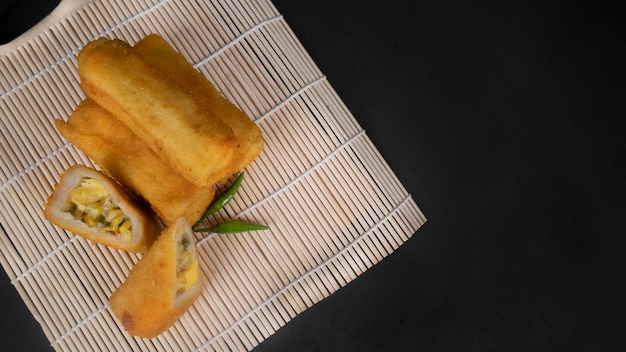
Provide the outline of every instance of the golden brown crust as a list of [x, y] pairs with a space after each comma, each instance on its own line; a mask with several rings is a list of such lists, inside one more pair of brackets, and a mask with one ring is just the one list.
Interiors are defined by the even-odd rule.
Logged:
[[137, 53], [148, 62], [155, 66], [181, 87], [187, 90], [215, 116], [231, 127], [239, 143], [239, 154], [231, 166], [231, 173], [236, 173], [252, 162], [261, 151], [264, 145], [260, 128], [241, 110], [227, 99], [223, 95], [202, 73], [197, 70], [178, 52], [166, 42], [163, 38], [156, 34], [149, 34], [134, 45]]
[[[94, 242], [113, 247], [122, 250], [137, 252], [146, 252], [158, 236], [160, 229], [159, 224], [150, 211], [144, 204], [135, 199], [113, 180], [101, 172], [82, 165], [76, 165], [69, 168], [62, 176], [54, 191], [49, 197], [44, 207], [44, 215], [46, 219], [65, 230]], [[68, 192], [78, 185], [85, 177], [92, 178], [103, 184], [114, 201], [132, 221], [131, 239], [127, 241], [118, 236], [104, 233], [96, 228], [90, 227], [83, 222], [74, 218], [69, 212], [71, 206], [67, 200]]]
[[87, 44], [78, 54], [78, 71], [81, 81], [81, 86], [87, 95], [125, 124], [157, 154], [170, 164], [173, 169], [193, 183], [200, 186], [211, 186], [218, 180], [230, 175], [229, 166], [234, 158], [238, 143], [231, 128], [214, 116], [187, 91], [171, 81], [167, 76], [141, 58], [129, 44], [120, 40], [101, 38]]
[[202, 288], [202, 277], [198, 276], [194, 285], [187, 291], [183, 297], [177, 297], [175, 290], [176, 286], [176, 274], [178, 241], [180, 237], [179, 230], [191, 231], [182, 217], [171, 226], [165, 229], [149, 251], [133, 268], [124, 283], [111, 295], [110, 304], [114, 313], [128, 333], [132, 335], [147, 338], [152, 338], [166, 331], [193, 303], [200, 293]]
[[155, 153], [126, 126], [92, 100], [88, 98], [79, 104], [67, 122], [56, 120], [55, 125], [60, 134], [82, 151], [111, 176], [147, 201], [167, 226], [182, 215], [192, 225], [199, 219], [214, 197], [215, 191], [214, 186], [202, 187], [194, 185], [178, 174], [162, 159]]

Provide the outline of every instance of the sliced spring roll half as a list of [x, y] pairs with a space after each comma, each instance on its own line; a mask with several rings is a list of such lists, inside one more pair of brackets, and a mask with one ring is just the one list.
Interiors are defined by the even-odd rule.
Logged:
[[202, 278], [198, 271], [198, 261], [193, 233], [189, 225], [184, 218], [179, 218], [174, 224], [164, 230], [151, 248], [132, 269], [124, 282], [111, 296], [110, 303], [112, 310], [126, 331], [131, 335], [146, 338], [156, 337], [171, 327], [177, 320], [193, 303], [201, 292], [202, 288]]
[[77, 106], [66, 122], [60, 119], [55, 120], [55, 125], [60, 134], [82, 151], [105, 171], [125, 187], [131, 190], [147, 201], [155, 212], [166, 225], [172, 224], [177, 218], [183, 216], [188, 222], [193, 224], [198, 220], [214, 198], [215, 186], [204, 187], [196, 186], [177, 173], [161, 158], [155, 153], [125, 125], [91, 99], [87, 98]]
[[44, 215], [49, 221], [62, 228], [91, 241], [113, 247], [122, 250], [136, 252], [146, 252], [158, 236], [160, 229], [159, 224], [150, 210], [131, 196], [117, 183], [102, 172], [82, 165], [75, 165], [66, 170], [47, 202], [44, 209]]
[[261, 130], [244, 112], [231, 102], [199, 71], [188, 62], [183, 55], [176, 51], [167, 41], [157, 34], [149, 34], [134, 45], [136, 52], [149, 63], [155, 66], [181, 87], [187, 90], [215, 116], [231, 127], [239, 143], [239, 154], [231, 166], [232, 173], [236, 173], [252, 162], [261, 151], [264, 144]]
[[85, 45], [78, 54], [77, 61], [81, 87], [87, 95], [125, 124], [156, 153], [181, 175], [198, 186], [210, 186], [231, 174], [230, 166], [237, 152], [238, 142], [231, 128], [212, 114], [186, 90], [175, 83], [159, 70], [141, 58], [129, 44], [117, 39], [100, 38]]

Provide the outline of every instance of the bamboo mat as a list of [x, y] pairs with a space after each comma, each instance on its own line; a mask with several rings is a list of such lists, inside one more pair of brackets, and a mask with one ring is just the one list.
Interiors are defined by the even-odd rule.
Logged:
[[[269, 1], [99, 0], [83, 4], [59, 14], [27, 39], [15, 44], [0, 59], [0, 128], [2, 135], [0, 150], [0, 236], [1, 264], [56, 351], [115, 350], [156, 351], [251, 350], [295, 316], [342, 287], [399, 247], [425, 222], [425, 217], [290, 29], [284, 18]], [[52, 122], [55, 117], [67, 118], [84, 96], [79, 86], [76, 70], [76, 53], [87, 42], [101, 36], [120, 38], [132, 44], [150, 32], [162, 35], [263, 129], [266, 148], [246, 170], [246, 177], [236, 198], [219, 217], [232, 217], [269, 224], [271, 230], [234, 235], [197, 235], [201, 269], [205, 279], [204, 292], [184, 316], [166, 333], [151, 340], [128, 336], [114, 317], [108, 303], [109, 294], [118, 287], [140, 256], [96, 245], [62, 231], [42, 218], [43, 204], [63, 171], [75, 163], [96, 166], [57, 133]]]

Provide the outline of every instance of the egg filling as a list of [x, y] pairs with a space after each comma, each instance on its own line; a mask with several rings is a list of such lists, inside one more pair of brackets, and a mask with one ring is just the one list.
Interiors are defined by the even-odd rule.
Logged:
[[84, 223], [91, 228], [96, 228], [102, 232], [107, 233], [120, 238], [126, 241], [130, 241], [131, 237], [131, 221], [118, 206], [113, 203], [110, 195], [102, 183], [92, 178], [85, 177], [78, 186], [73, 189], [68, 193], [67, 200], [70, 205], [68, 212], [76, 219]]

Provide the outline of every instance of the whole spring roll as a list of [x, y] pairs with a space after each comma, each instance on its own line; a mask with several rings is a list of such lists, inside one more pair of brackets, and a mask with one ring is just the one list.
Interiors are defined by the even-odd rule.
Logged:
[[231, 128], [212, 114], [186, 90], [173, 82], [164, 74], [139, 56], [129, 44], [120, 40], [101, 38], [86, 44], [78, 55], [78, 71], [81, 87], [87, 95], [125, 124], [157, 154], [182, 176], [198, 186], [210, 186], [231, 174], [230, 166], [237, 152], [238, 142]]
[[60, 134], [88, 156], [106, 172], [124, 186], [148, 202], [153, 210], [166, 225], [172, 224], [177, 218], [182, 216], [190, 223], [195, 223], [214, 198], [215, 190], [214, 186], [204, 187], [196, 186], [178, 174], [161, 158], [155, 153], [125, 125], [89, 98], [79, 104], [66, 122], [60, 119], [55, 120], [55, 125]]
[[74, 165], [64, 173], [47, 202], [44, 209], [44, 215], [49, 221], [62, 228], [91, 241], [127, 251], [138, 252], [146, 252], [158, 236], [160, 229], [156, 220], [148, 208], [129, 195], [120, 185], [103, 173], [82, 165]]
[[230, 173], [236, 173], [252, 162], [261, 151], [264, 145], [260, 128], [241, 110], [227, 99], [202, 73], [194, 68], [187, 60], [159, 35], [155, 34], [149, 34], [134, 45], [135, 50], [145, 60], [159, 69], [178, 85], [189, 91], [195, 99], [205, 105], [210, 112], [231, 127], [239, 143], [239, 156], [235, 158]]
[[173, 325], [176, 321], [193, 303], [201, 292], [202, 288], [202, 278], [198, 271], [198, 261], [193, 234], [189, 225], [183, 218], [179, 218], [173, 225], [165, 229], [151, 248], [132, 269], [124, 282], [111, 296], [110, 303], [112, 310], [126, 331], [131, 335], [146, 338], [152, 338], [161, 334]]

